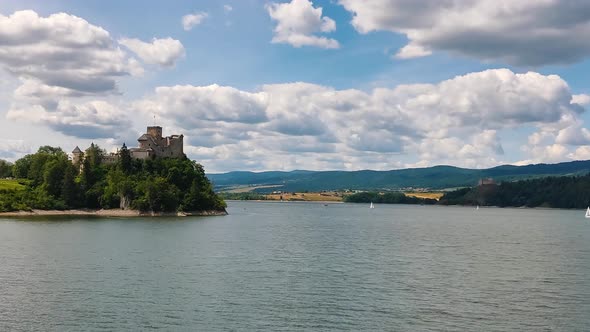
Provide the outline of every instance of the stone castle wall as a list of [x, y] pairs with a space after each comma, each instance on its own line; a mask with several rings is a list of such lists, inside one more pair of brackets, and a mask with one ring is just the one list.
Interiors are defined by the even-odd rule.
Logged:
[[[138, 139], [139, 147], [129, 149], [132, 158], [139, 159], [164, 158], [180, 158], [184, 157], [183, 146], [183, 135], [174, 135], [166, 137], [162, 137], [162, 127], [156, 126], [148, 126], [145, 134]], [[118, 153], [111, 153], [104, 156], [103, 162], [108, 164], [115, 163], [119, 157]], [[72, 163], [80, 163], [81, 161], [82, 152], [77, 147], [72, 153]]]

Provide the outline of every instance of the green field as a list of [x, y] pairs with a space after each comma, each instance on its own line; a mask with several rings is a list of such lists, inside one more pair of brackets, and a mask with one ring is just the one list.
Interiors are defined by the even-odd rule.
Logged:
[[16, 180], [14, 179], [0, 179], [0, 190], [16, 190], [23, 189], [24, 187], [24, 185], [23, 185]]

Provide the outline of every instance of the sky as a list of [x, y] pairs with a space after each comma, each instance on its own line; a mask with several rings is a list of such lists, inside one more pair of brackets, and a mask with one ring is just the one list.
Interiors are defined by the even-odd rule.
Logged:
[[382, 170], [439, 165], [480, 168], [509, 164], [551, 163], [590, 159], [590, 1], [569, 0], [301, 0], [279, 1], [250, 0], [218, 1], [4, 0], [0, 2], [0, 158], [13, 161], [46, 145], [59, 146], [69, 153], [76, 145], [85, 150], [92, 142], [112, 152], [124, 143], [132, 148], [148, 125], [162, 125], [165, 135], [184, 134], [186, 156], [204, 165], [207, 172], [286, 170]]

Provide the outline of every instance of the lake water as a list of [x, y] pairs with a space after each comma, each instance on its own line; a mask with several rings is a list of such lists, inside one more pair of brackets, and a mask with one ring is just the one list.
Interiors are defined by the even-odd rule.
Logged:
[[196, 218], [158, 218], [140, 219], [102, 218], [0, 219], [0, 331], [172, 330], [189, 331], [244, 330], [460, 331], [582, 331], [590, 329], [590, 221], [584, 219], [584, 211], [515, 209], [383, 205], [370, 209], [365, 205], [348, 204], [229, 202], [229, 216]]

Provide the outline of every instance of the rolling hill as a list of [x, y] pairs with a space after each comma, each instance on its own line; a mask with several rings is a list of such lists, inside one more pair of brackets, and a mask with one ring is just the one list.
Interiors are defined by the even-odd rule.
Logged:
[[522, 166], [504, 165], [486, 169], [469, 169], [450, 166], [440, 166], [383, 171], [362, 170], [358, 171], [305, 171], [299, 170], [288, 172], [273, 171], [265, 172], [246, 172], [242, 171], [206, 175], [214, 184], [216, 190], [221, 191], [239, 187], [274, 186], [254, 190], [260, 192], [267, 192], [275, 190], [292, 191], [312, 191], [354, 189], [359, 190], [393, 190], [412, 187], [417, 188], [444, 189], [476, 185], [480, 178], [492, 178], [496, 181], [508, 181], [549, 176], [570, 176], [590, 173], [590, 160], [566, 162], [555, 164], [538, 164]]

